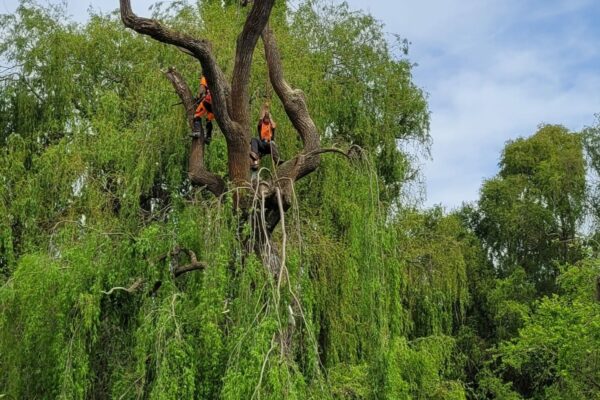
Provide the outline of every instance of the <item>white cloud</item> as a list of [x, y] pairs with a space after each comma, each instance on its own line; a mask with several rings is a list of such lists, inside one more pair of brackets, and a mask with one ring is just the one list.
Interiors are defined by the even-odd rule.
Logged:
[[420, 65], [414, 70], [416, 83], [428, 90], [432, 115], [431, 133], [434, 141], [432, 152], [433, 161], [425, 166], [428, 196], [427, 205], [441, 203], [450, 208], [460, 206], [463, 200], [476, 200], [482, 180], [495, 174], [501, 149], [508, 139], [533, 134], [540, 123], [560, 123], [575, 131], [593, 122], [593, 114], [600, 111], [600, 55], [597, 45], [600, 34], [584, 17], [591, 12], [600, 13], [600, 6], [596, 0], [502, 1], [456, 0], [452, 1], [432, 0], [402, 4], [390, 1], [380, 1], [367, 4], [367, 0], [349, 0], [352, 6], [367, 9], [386, 23], [386, 31], [399, 34], [412, 42], [410, 57]]

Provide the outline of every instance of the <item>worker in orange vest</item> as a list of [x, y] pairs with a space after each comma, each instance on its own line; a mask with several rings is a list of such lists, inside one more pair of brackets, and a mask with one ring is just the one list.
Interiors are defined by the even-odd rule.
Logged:
[[215, 117], [212, 111], [212, 97], [205, 77], [201, 76], [198, 96], [196, 101], [197, 107], [195, 111], [194, 118], [193, 132], [192, 132], [191, 136], [198, 139], [201, 135], [202, 127], [201, 122], [203, 118], [206, 118], [206, 129], [205, 144], [209, 144], [212, 137], [213, 121]]
[[258, 137], [251, 140], [251, 150], [250, 154], [251, 160], [251, 166], [254, 171], [258, 168], [259, 161], [264, 155], [271, 154], [275, 163], [278, 164], [280, 161], [278, 151], [274, 141], [275, 140], [276, 124], [269, 111], [268, 104], [265, 105], [261, 111], [261, 115], [258, 122], [257, 129]]

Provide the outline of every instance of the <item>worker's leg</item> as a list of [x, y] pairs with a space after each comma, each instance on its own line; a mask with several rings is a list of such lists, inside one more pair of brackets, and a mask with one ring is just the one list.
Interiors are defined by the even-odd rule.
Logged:
[[197, 138], [201, 137], [202, 133], [202, 129], [201, 118], [194, 118], [193, 123], [193, 127], [192, 132], [190, 136], [193, 138]]
[[259, 153], [261, 158], [266, 155], [270, 154], [270, 144], [267, 142], [262, 140], [258, 140], [258, 145]]
[[250, 145], [251, 149], [250, 153], [251, 163], [251, 167], [254, 171], [258, 168], [260, 156], [260, 149], [259, 151], [260, 144], [260, 140], [256, 138], [252, 138], [251, 141]]
[[284, 161], [282, 160], [281, 160], [278, 149], [275, 143], [274, 142], [270, 142], [269, 144], [270, 148], [270, 153], [272, 156], [273, 161], [275, 165], [278, 165], [282, 163]]
[[212, 132], [213, 126], [212, 122], [213, 121], [207, 120], [206, 125], [206, 132], [205, 143], [206, 145], [210, 144], [212, 137]]

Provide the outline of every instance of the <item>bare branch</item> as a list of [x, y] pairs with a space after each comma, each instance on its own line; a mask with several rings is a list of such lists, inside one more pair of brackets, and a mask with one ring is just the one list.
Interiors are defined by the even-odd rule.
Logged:
[[348, 151], [344, 151], [341, 149], [333, 147], [331, 148], [324, 148], [312, 151], [307, 154], [302, 154], [306, 157], [310, 157], [316, 155], [328, 153], [336, 153], [341, 155], [347, 158], [354, 158], [355, 154], [359, 154], [362, 150], [359, 146], [353, 145]]
[[176, 278], [183, 274], [184, 274], [191, 271], [198, 270], [206, 269], [207, 268], [207, 264], [202, 262], [195, 262], [197, 263], [186, 264], [188, 265], [181, 266], [174, 270], [174, 275]]
[[110, 295], [115, 291], [118, 290], [124, 291], [128, 293], [132, 293], [136, 291], [141, 287], [143, 283], [143, 279], [142, 278], [138, 278], [129, 288], [121, 287], [114, 287], [112, 288], [108, 291], [101, 291], [103, 294]]
[[[197, 255], [191, 250], [177, 247], [173, 250], [172, 255], [177, 266], [174, 268], [173, 273], [174, 277], [176, 278], [188, 272], [196, 270], [200, 270], [208, 268], [208, 265], [205, 263], [197, 260]], [[188, 254], [191, 263], [181, 266], [178, 265], [178, 257], [182, 251]]]
[[179, 73], [174, 67], [170, 67], [165, 73], [166, 77], [170, 80], [176, 92], [181, 100], [181, 103], [184, 107], [189, 127], [193, 130], [193, 122], [195, 109], [194, 104], [194, 100], [192, 92], [188, 85], [183, 78]]
[[121, 18], [125, 26], [132, 29], [141, 34], [147, 35], [160, 42], [173, 45], [185, 52], [194, 56], [201, 63], [203, 71], [211, 88], [215, 115], [221, 129], [225, 135], [229, 135], [229, 132], [235, 131], [235, 124], [230, 117], [228, 103], [231, 90], [222, 71], [218, 66], [215, 58], [211, 50], [211, 45], [209, 41], [203, 39], [199, 39], [168, 29], [157, 20], [140, 17], [134, 14], [131, 7], [130, 0], [120, 0], [120, 4]]
[[320, 148], [320, 138], [315, 124], [310, 116], [303, 92], [292, 88], [284, 78], [280, 53], [271, 30], [268, 26], [262, 31], [262, 36], [271, 84], [282, 103], [287, 115], [301, 138], [304, 145], [303, 154], [283, 164], [277, 171], [277, 175], [295, 180], [299, 179], [313, 171], [318, 167], [320, 161], [319, 152], [314, 152]]

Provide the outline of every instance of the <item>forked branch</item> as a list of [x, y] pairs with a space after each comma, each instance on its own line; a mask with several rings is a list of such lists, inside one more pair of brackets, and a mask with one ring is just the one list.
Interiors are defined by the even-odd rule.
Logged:
[[[172, 262], [174, 263], [173, 274], [175, 278], [176, 278], [188, 272], [196, 270], [202, 270], [207, 268], [209, 266], [204, 262], [198, 261], [196, 254], [192, 250], [178, 247], [176, 247], [171, 254], [172, 256]], [[190, 259], [190, 263], [180, 266], [179, 263], [179, 257], [182, 252], [186, 253]]]
[[226, 136], [235, 131], [235, 123], [230, 117], [229, 107], [231, 90], [223, 73], [219, 67], [213, 54], [211, 48], [211, 43], [204, 39], [197, 39], [193, 37], [167, 28], [157, 20], [140, 17], [133, 13], [130, 2], [130, 0], [120, 0], [120, 4], [121, 18], [125, 26], [132, 29], [141, 34], [147, 35], [160, 42], [172, 45], [185, 50], [189, 54], [193, 55], [201, 64], [203, 72], [207, 79], [211, 88], [215, 113], [217, 121], [223, 132]]

